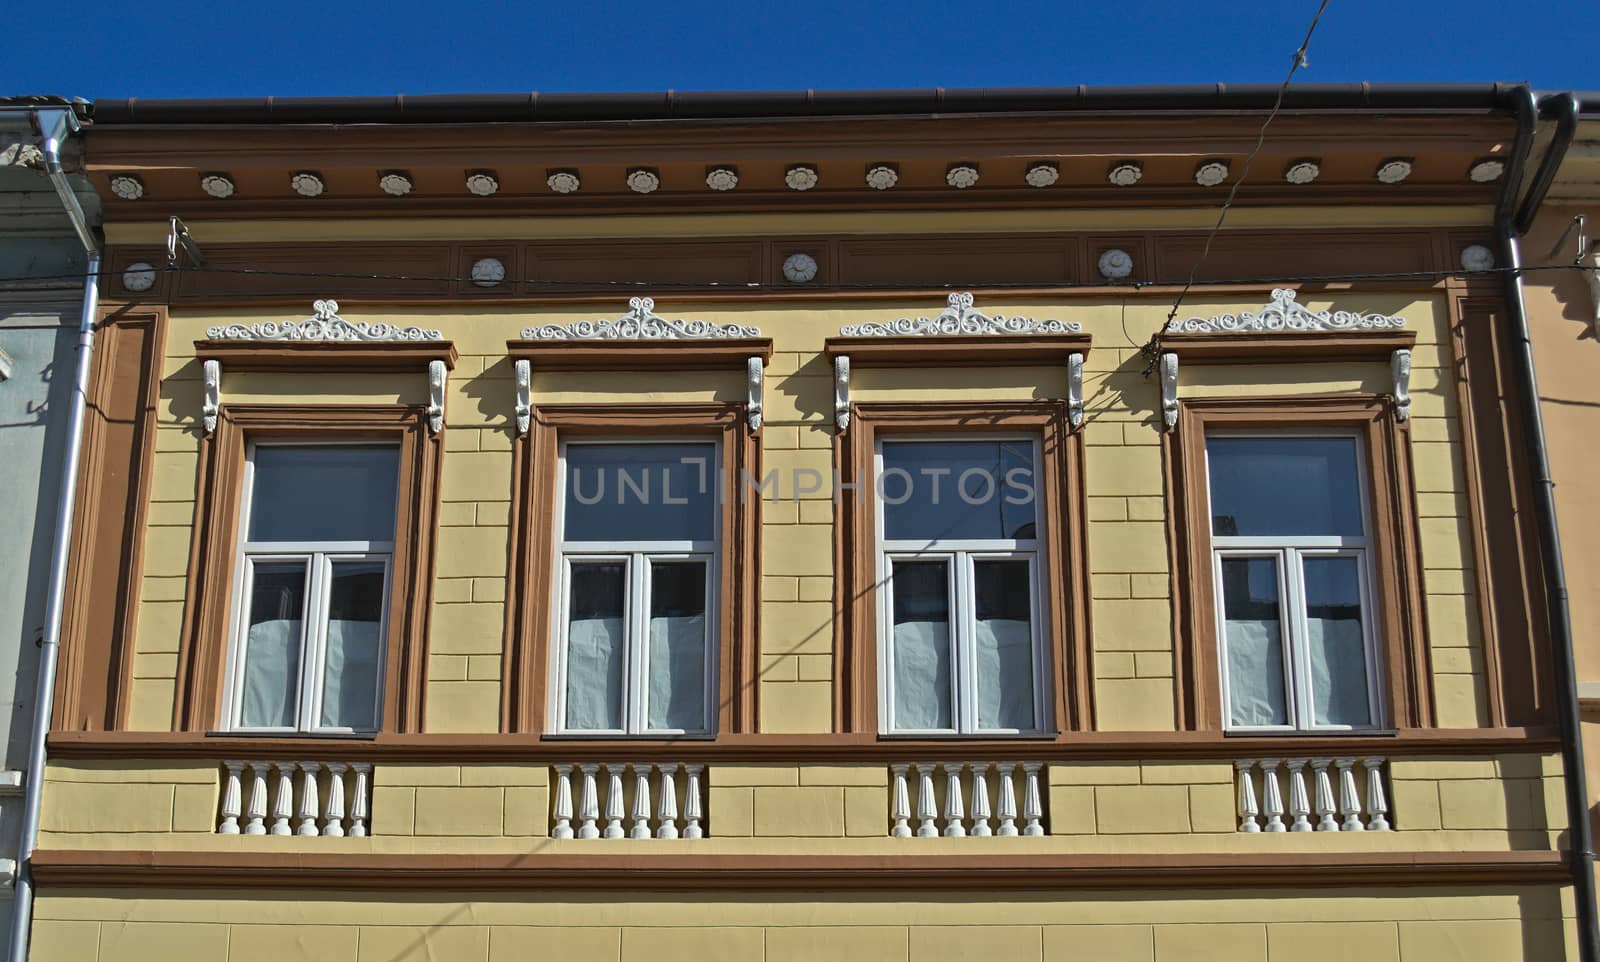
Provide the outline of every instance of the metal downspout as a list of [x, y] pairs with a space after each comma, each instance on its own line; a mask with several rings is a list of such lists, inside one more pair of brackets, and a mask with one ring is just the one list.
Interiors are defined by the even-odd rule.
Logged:
[[37, 840], [46, 755], [46, 737], [51, 721], [79, 462], [93, 347], [94, 320], [97, 312], [100, 257], [98, 244], [59, 161], [62, 139], [79, 129], [71, 107], [57, 110], [36, 110], [35, 118], [43, 138], [44, 166], [88, 255], [76, 353], [76, 371], [67, 422], [68, 429], [52, 545], [43, 640], [41, 646], [24, 795], [24, 805], [8, 959], [12, 962], [26, 962], [34, 891], [31, 875], [31, 859]]
[[[1513, 214], [1527, 150], [1521, 151], [1515, 177], [1509, 177], [1496, 222], [1502, 264], [1509, 269], [1504, 276], [1522, 412], [1546, 590], [1547, 618], [1551, 635], [1561, 743], [1578, 944], [1581, 962], [1600, 962], [1600, 926], [1597, 922], [1594, 843], [1589, 814], [1573, 638], [1554, 494], [1523, 287], [1519, 235], [1528, 229], [1572, 139], [1579, 106], [1576, 98], [1569, 94], [1553, 99], [1559, 112], [1557, 129], [1522, 206]], [[1538, 113], [1531, 90], [1520, 88], [1518, 141], [1531, 146]]]

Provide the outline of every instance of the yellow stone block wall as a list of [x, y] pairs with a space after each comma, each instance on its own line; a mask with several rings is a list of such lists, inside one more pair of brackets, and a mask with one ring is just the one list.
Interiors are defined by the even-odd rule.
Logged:
[[[986, 296], [977, 305], [987, 312], [1079, 321], [1095, 341], [1086, 363], [1085, 488], [1091, 578], [1095, 709], [1098, 729], [1168, 731], [1174, 728], [1173, 634], [1157, 382], [1145, 377], [1135, 345], [1162, 324], [1171, 302], [1150, 296], [1033, 299]], [[828, 489], [795, 495], [793, 470], [832, 474], [832, 381], [822, 342], [846, 324], [939, 312], [938, 297], [899, 301], [699, 303], [664, 298], [656, 310], [665, 316], [754, 324], [775, 342], [765, 388], [766, 422], [761, 435], [766, 469], [778, 469], [782, 487], [763, 507], [759, 723], [765, 733], [821, 733], [830, 730], [833, 656], [832, 561], [834, 507]], [[440, 328], [461, 354], [448, 390], [425, 728], [434, 732], [485, 733], [497, 731], [507, 576], [508, 516], [512, 491], [513, 382], [503, 343], [526, 326], [619, 315], [626, 307], [620, 300], [577, 308], [364, 309], [354, 302], [341, 310], [350, 319]], [[1439, 724], [1448, 727], [1480, 725], [1486, 716], [1481, 639], [1474, 599], [1456, 398], [1448, 376], [1446, 313], [1439, 297], [1415, 294], [1310, 296], [1308, 307], [1398, 313], [1419, 336], [1413, 359], [1412, 448]], [[200, 384], [192, 344], [210, 324], [298, 318], [303, 308], [220, 313], [174, 310], [169, 326], [137, 632], [130, 724], [138, 730], [166, 730], [171, 724], [176, 659], [196, 485]], [[851, 390], [856, 401], [1056, 398], [1066, 394], [1065, 370], [1033, 367], [920, 370], [862, 368]], [[535, 403], [744, 400], [743, 372], [558, 373], [534, 371]], [[1391, 390], [1387, 363], [1184, 367], [1180, 396], [1236, 396]], [[223, 372], [222, 402], [420, 401], [425, 395], [424, 373], [344, 376], [232, 373]], [[1202, 316], [1261, 307], [1261, 297], [1190, 295], [1184, 313]]]
[[1566, 962], [1578, 958], [1570, 937], [1571, 891], [1552, 887], [1489, 886], [1477, 888], [1222, 890], [1203, 893], [1093, 891], [995, 897], [991, 891], [942, 891], [909, 898], [895, 893], [858, 892], [847, 898], [742, 896], [713, 892], [521, 892], [465, 898], [426, 894], [369, 897], [340, 892], [235, 891], [221, 897], [211, 892], [167, 890], [45, 892], [36, 903], [32, 962], [164, 962], [175, 957], [221, 962], [430, 962], [514, 962], [533, 957], [580, 958], [590, 962], [802, 962], [821, 959], [929, 962], [1000, 959], [1010, 962], [1454, 962]]

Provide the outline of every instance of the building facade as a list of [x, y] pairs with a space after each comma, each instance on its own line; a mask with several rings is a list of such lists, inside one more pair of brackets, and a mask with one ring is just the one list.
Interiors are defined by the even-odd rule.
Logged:
[[[7, 492], [0, 517], [0, 621], [0, 740], [6, 748], [0, 772], [0, 874], [6, 899], [0, 930], [9, 939], [10, 902], [23, 810], [22, 793], [34, 720], [38, 654], [46, 623], [50, 560], [67, 443], [78, 328], [83, 303], [86, 253], [44, 168], [38, 113], [74, 109], [58, 98], [0, 98], [0, 279], [0, 448], [0, 490]], [[62, 151], [80, 205], [97, 221], [98, 196], [82, 174], [82, 140], [71, 138]]]
[[[106, 200], [107, 270], [39, 846], [31, 959], [511, 959], [541, 953], [611, 959], [1484, 959], [1579, 959], [1555, 644], [1546, 629], [1536, 526], [1502, 500], [1527, 498], [1527, 457], [1501, 387], [1513, 346], [1494, 257], [1496, 213], [1518, 202], [1533, 129], [1519, 124], [1511, 87], [1293, 90], [1261, 153], [1249, 155], [1275, 91], [1210, 89], [96, 104], [87, 163]], [[165, 270], [171, 216], [187, 223], [200, 253]]]

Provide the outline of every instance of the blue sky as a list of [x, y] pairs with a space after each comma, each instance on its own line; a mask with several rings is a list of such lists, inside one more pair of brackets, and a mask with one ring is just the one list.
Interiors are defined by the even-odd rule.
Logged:
[[[6, 55], [0, 58], [0, 94], [50, 93], [87, 97], [325, 96], [484, 92], [927, 87], [1279, 82], [1315, 8], [1315, 0], [1247, 0], [1243, 2], [975, 1], [912, 4], [885, 0], [802, 0], [530, 3], [398, 0], [381, 3], [281, 2], [145, 5], [88, 0], [59, 8], [19, 6], [7, 20]], [[1447, 82], [1528, 81], [1541, 89], [1600, 89], [1593, 52], [1600, 39], [1600, 4], [1589, 0], [1452, 0], [1331, 0], [1298, 82]]]

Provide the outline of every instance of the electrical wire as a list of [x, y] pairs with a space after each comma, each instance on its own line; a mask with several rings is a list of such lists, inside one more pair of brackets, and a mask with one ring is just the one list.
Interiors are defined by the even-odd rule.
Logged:
[[1161, 334], [1176, 317], [1184, 298], [1195, 285], [1198, 273], [1208, 257], [1215, 239], [1222, 228], [1239, 190], [1247, 178], [1252, 164], [1264, 145], [1268, 128], [1279, 113], [1288, 88], [1297, 71], [1307, 65], [1306, 53], [1317, 26], [1330, 1], [1322, 0], [1311, 20], [1304, 39], [1292, 56], [1291, 67], [1278, 89], [1273, 106], [1259, 129], [1255, 144], [1243, 162], [1239, 175], [1234, 180], [1218, 214], [1217, 220], [1208, 234], [1200, 255], [1191, 267], [1187, 281], [1178, 294], [1163, 326], [1155, 332], [1140, 351], [1147, 357], [1143, 375], [1148, 377], [1159, 363]]

